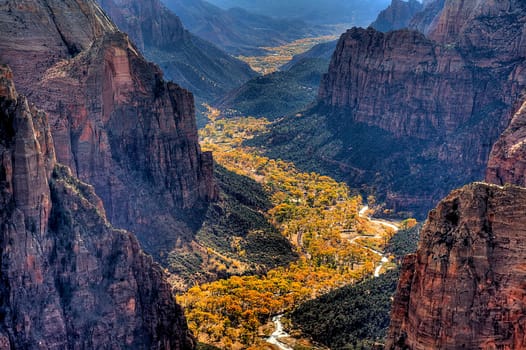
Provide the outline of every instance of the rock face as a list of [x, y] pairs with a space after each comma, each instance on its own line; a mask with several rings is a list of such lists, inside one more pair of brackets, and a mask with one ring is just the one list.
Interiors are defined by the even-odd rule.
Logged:
[[421, 233], [421, 242], [416, 255], [407, 257], [392, 311], [392, 320], [385, 349], [524, 349], [526, 345], [525, 317], [526, 309], [524, 281], [526, 277], [524, 265], [525, 247], [522, 240], [526, 232], [526, 189], [512, 186], [501, 187], [479, 183], [475, 183], [453, 192], [440, 203], [437, 208], [431, 211]]
[[146, 57], [161, 66], [167, 78], [192, 91], [198, 97], [209, 101], [218, 98], [230, 90], [235, 88], [256, 75], [246, 63], [232, 57], [208, 42], [190, 33], [186, 30], [178, 17], [158, 0], [98, 0], [100, 4], [120, 29], [129, 34], [132, 40]]
[[14, 88], [11, 70], [0, 65], [0, 151], [2, 158], [0, 169], [0, 214], [2, 221], [0, 232], [0, 272], [0, 349], [46, 349], [101, 348], [124, 349], [194, 349], [194, 341], [187, 329], [182, 310], [175, 302], [161, 270], [151, 259], [142, 252], [136, 239], [126, 231], [114, 229], [105, 218], [102, 202], [95, 194], [92, 187], [77, 180], [66, 167], [56, 164], [52, 138], [46, 115], [28, 103], [24, 96], [19, 96]]
[[76, 177], [93, 185], [104, 203], [111, 224], [135, 231], [145, 249], [158, 257], [162, 249], [170, 251], [177, 242], [192, 240], [193, 226], [199, 223], [198, 211], [217, 195], [213, 179], [211, 154], [200, 152], [195, 122], [193, 99], [191, 93], [171, 83], [164, 82], [160, 69], [146, 61], [124, 34], [120, 33], [92, 0], [34, 1], [20, 3], [13, 1], [3, 1], [2, 5], [6, 10], [0, 11], [0, 61], [12, 64], [18, 88], [48, 113], [58, 161], [70, 167]]
[[408, 28], [411, 21], [415, 14], [422, 10], [423, 6], [419, 1], [415, 0], [403, 1], [405, 0], [392, 0], [391, 5], [380, 13], [375, 21], [370, 26], [381, 32], [386, 32], [399, 29]]
[[[491, 146], [509, 122], [514, 107], [525, 85], [524, 75], [526, 48], [526, 5], [520, 1], [489, 1], [445, 1], [442, 7], [440, 0], [427, 5], [426, 9], [441, 9], [432, 21], [422, 19], [421, 25], [426, 27], [427, 37], [415, 31], [403, 30], [384, 34], [371, 29], [351, 29], [341, 37], [327, 74], [322, 81], [319, 94], [320, 105], [330, 114], [329, 123], [346, 149], [358, 153], [368, 153], [366, 160], [342, 150], [335, 159], [358, 171], [348, 171], [347, 178], [351, 184], [374, 186], [382, 192], [388, 192], [387, 202], [396, 209], [410, 209], [422, 214], [453, 188], [483, 177]], [[357, 129], [366, 134], [379, 136], [366, 147], [358, 143], [352, 133]], [[399, 160], [395, 163], [388, 163], [394, 158]], [[425, 202], [418, 202], [419, 198], [425, 198]], [[387, 149], [388, 155], [380, 149]]]
[[526, 187], [526, 101], [514, 116], [509, 126], [494, 145], [488, 163], [488, 167], [486, 173], [486, 181], [492, 183], [500, 185], [509, 184], [513, 184]]

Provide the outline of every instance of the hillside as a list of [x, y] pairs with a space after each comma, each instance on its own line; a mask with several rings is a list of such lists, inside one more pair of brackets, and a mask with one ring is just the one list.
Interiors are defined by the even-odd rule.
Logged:
[[[299, 328], [304, 335], [311, 337], [317, 342], [325, 345], [333, 349], [373, 349], [375, 344], [383, 343], [388, 329], [390, 318], [391, 301], [397, 286], [399, 275], [399, 270], [397, 266], [376, 278], [368, 279], [361, 283], [344, 287], [302, 304], [291, 313], [290, 317], [294, 328]], [[405, 255], [416, 251], [419, 232], [419, 225], [412, 228], [400, 231], [389, 241], [386, 251], [392, 254], [397, 261]]]
[[314, 46], [310, 49], [300, 54], [294, 55], [291, 60], [280, 68], [281, 71], [286, 71], [292, 68], [296, 64], [305, 59], [313, 58], [326, 59], [329, 63], [337, 44], [337, 40], [327, 42], [318, 44]]
[[328, 59], [307, 58], [299, 61], [288, 70], [276, 72], [250, 80], [237, 89], [233, 90], [215, 104], [219, 108], [225, 111], [228, 116], [248, 115], [258, 117], [265, 117], [270, 120], [301, 111], [315, 100], [319, 83], [322, 76], [326, 71], [329, 63]]

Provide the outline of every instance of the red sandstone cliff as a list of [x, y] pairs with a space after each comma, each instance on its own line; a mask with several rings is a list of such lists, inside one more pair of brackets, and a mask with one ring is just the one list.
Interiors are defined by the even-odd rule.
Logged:
[[510, 186], [503, 187], [477, 183], [454, 191], [429, 213], [429, 217], [421, 232], [421, 241], [416, 255], [407, 257], [394, 302], [386, 349], [524, 349], [526, 345], [526, 326], [525, 321], [526, 309], [524, 281], [526, 277], [524, 262], [525, 252], [523, 238], [526, 228], [526, 189]]
[[[455, 1], [428, 3], [427, 8], [437, 5], [438, 13], [426, 24], [427, 35], [405, 30], [383, 34], [370, 29], [351, 29], [341, 37], [329, 69], [320, 86], [319, 101], [326, 114], [330, 115], [329, 123], [337, 138], [343, 142], [343, 149], [335, 158], [355, 171], [348, 171], [347, 180], [354, 185], [367, 185], [387, 194], [388, 204], [400, 210], [409, 209], [424, 212], [453, 188], [483, 177], [491, 146], [509, 122], [514, 106], [526, 84], [524, 77], [526, 48], [526, 4], [521, 1]], [[359, 129], [361, 135], [369, 134], [383, 144], [379, 145], [372, 142], [365, 147], [352, 132]], [[349, 152], [368, 153], [367, 160]], [[398, 159], [394, 163], [388, 159]]]
[[71, 167], [75, 176], [93, 185], [104, 203], [109, 220], [115, 225], [134, 231], [149, 252], [158, 255], [192, 239], [192, 229], [201, 219], [194, 213], [217, 195], [213, 180], [211, 155], [200, 151], [196, 129], [192, 94], [174, 84], [165, 82], [159, 69], [145, 60], [125, 35], [119, 32], [93, 0], [41, 1], [24, 2], [6, 1], [0, 15], [0, 60], [12, 66], [18, 88], [48, 113], [58, 161]]
[[68, 168], [56, 164], [51, 134], [46, 115], [28, 103], [25, 97], [17, 95], [10, 70], [0, 65], [0, 152], [2, 156], [0, 166], [0, 214], [2, 222], [0, 231], [0, 349], [72, 349], [76, 348], [149, 349], [194, 349], [194, 342], [186, 327], [186, 322], [181, 309], [175, 302], [170, 287], [158, 265], [142, 252], [136, 239], [126, 231], [114, 229], [106, 219], [101, 201], [95, 194], [92, 187], [81, 182], [72, 176]]

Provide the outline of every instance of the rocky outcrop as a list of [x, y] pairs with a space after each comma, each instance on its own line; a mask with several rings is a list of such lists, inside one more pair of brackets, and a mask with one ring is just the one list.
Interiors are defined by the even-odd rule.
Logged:
[[0, 66], [0, 155], [0, 214], [2, 223], [0, 230], [0, 348], [5, 349], [62, 349], [85, 348], [140, 349], [194, 349], [194, 341], [188, 330], [181, 308], [176, 304], [160, 267], [141, 251], [135, 237], [126, 231], [114, 229], [105, 218], [102, 202], [95, 194], [92, 187], [77, 180], [66, 167], [56, 164], [52, 139], [46, 115], [27, 102], [26, 98], [17, 94], [12, 81], [12, 74], [6, 66]]
[[[338, 139], [343, 142], [343, 148], [356, 153], [369, 153], [366, 160], [342, 150], [335, 158], [349, 167], [361, 170], [348, 172], [345, 177], [354, 185], [366, 185], [388, 194], [388, 204], [397, 209], [411, 209], [423, 214], [451, 189], [474, 180], [482, 179], [491, 147], [510, 120], [514, 106], [526, 84], [524, 77], [526, 46], [526, 5], [520, 1], [447, 1], [428, 27], [426, 36], [415, 31], [404, 30], [383, 34], [370, 29], [352, 29], [343, 35], [337, 47], [328, 72], [321, 84], [319, 95], [320, 104], [330, 116], [329, 121]], [[356, 129], [370, 135], [380, 135], [385, 144], [377, 145], [373, 142], [366, 148], [351, 137]], [[430, 199], [418, 208], [410, 204], [420, 198]], [[426, 6], [440, 5], [440, 0]], [[398, 159], [396, 163], [389, 163], [394, 157]], [[443, 178], [435, 182], [437, 176]]]
[[381, 32], [386, 32], [399, 29], [408, 28], [409, 24], [416, 13], [420, 12], [424, 6], [419, 1], [415, 0], [403, 1], [405, 0], [392, 0], [391, 5], [386, 9], [379, 13], [378, 17], [370, 26]]
[[488, 162], [488, 166], [486, 172], [486, 181], [492, 183], [500, 185], [509, 184], [514, 184], [519, 186], [526, 187], [526, 103], [524, 103], [514, 116], [509, 126], [494, 145]]
[[512, 186], [502, 187], [479, 183], [475, 183], [453, 192], [440, 203], [436, 209], [432, 210], [422, 230], [420, 243], [416, 256], [408, 257], [402, 273], [403, 278], [399, 284], [392, 311], [392, 320], [385, 349], [524, 349], [526, 345], [525, 319], [526, 311], [524, 280], [526, 276], [524, 265], [525, 248], [523, 242], [523, 236], [526, 231], [526, 189]]
[[190, 90], [198, 97], [208, 101], [218, 98], [230, 90], [239, 86], [256, 75], [247, 64], [229, 55], [208, 42], [190, 33], [186, 30], [178, 17], [158, 0], [97, 0], [120, 29], [128, 34], [143, 54], [149, 59], [161, 66], [167, 78]]
[[213, 180], [211, 155], [200, 151], [196, 129], [192, 94], [174, 84], [165, 82], [159, 69], [145, 60], [125, 34], [120, 33], [92, 0], [34, 1], [20, 3], [13, 1], [4, 1], [5, 11], [0, 11], [0, 60], [12, 64], [18, 88], [48, 113], [58, 161], [71, 168], [75, 176], [93, 185], [104, 203], [109, 220], [115, 225], [134, 231], [147, 251], [158, 257], [178, 244], [190, 241], [201, 219], [199, 210], [216, 197], [216, 188]]

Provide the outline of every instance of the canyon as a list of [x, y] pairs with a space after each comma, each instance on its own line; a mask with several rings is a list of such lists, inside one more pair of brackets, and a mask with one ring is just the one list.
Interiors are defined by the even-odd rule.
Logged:
[[[1, 0], [0, 5], [0, 154], [0, 348], [114, 348], [190, 350], [210, 345], [256, 348], [269, 339], [281, 349], [279, 337], [299, 334], [330, 347], [364, 346], [378, 349], [387, 333], [385, 349], [526, 349], [524, 237], [526, 230], [526, 63], [526, 4], [522, 1], [394, 0], [370, 28], [350, 28], [335, 42], [320, 45], [296, 57], [279, 72], [255, 78], [249, 67], [185, 29], [179, 17], [158, 0]], [[370, 204], [378, 213], [427, 218], [421, 230], [414, 219], [400, 221], [402, 239], [393, 225], [365, 217]], [[215, 9], [213, 22], [223, 27], [235, 15], [258, 21], [284, 22], [239, 10]], [[208, 124], [198, 133], [195, 104], [211, 100], [230, 114], [207, 105]], [[189, 12], [210, 9], [208, 2], [177, 2]], [[231, 40], [213, 27], [211, 33], [234, 53], [239, 49]], [[257, 9], [259, 2], [214, 0], [217, 5], [239, 4]], [[388, 331], [387, 310], [398, 278]], [[297, 9], [303, 20], [285, 23], [308, 23], [309, 14]], [[420, 241], [416, 254], [413, 246], [420, 229]]]

